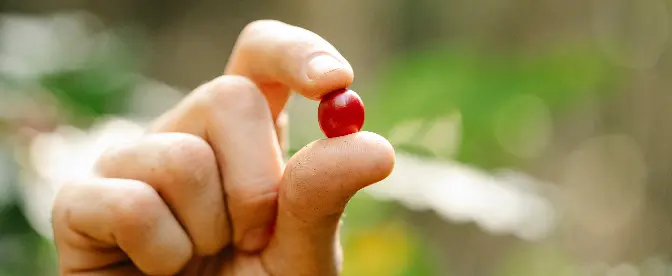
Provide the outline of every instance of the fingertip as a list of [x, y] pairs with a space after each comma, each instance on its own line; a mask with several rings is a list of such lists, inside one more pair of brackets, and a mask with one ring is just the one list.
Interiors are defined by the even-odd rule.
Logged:
[[360, 182], [367, 184], [373, 184], [386, 178], [391, 174], [395, 164], [396, 158], [394, 148], [388, 140], [382, 136], [373, 132], [363, 131], [339, 137], [324, 139], [321, 141], [330, 141], [324, 146], [329, 146], [335, 149], [340, 148], [340, 153], [345, 160], [359, 171], [367, 173], [360, 175]]
[[347, 88], [354, 82], [354, 72], [347, 60], [337, 53], [322, 53], [318, 52], [311, 55], [307, 64], [305, 71], [307, 77], [307, 81], [303, 91], [299, 91], [304, 96], [313, 100], [320, 100], [324, 95], [336, 90]]
[[350, 197], [359, 190], [384, 179], [391, 174], [395, 163], [395, 155], [393, 147], [383, 136], [370, 132], [360, 132], [339, 137], [318, 140], [308, 145], [298, 152], [289, 160], [286, 170], [284, 182], [285, 184], [283, 196], [291, 202], [301, 205], [321, 205], [325, 207], [322, 211], [329, 213], [328, 209], [336, 212], [340, 211]]
[[[346, 88], [352, 84], [354, 77], [354, 73], [351, 65], [331, 43], [321, 36], [307, 29], [275, 20], [257, 20], [247, 25], [240, 34], [231, 58], [231, 62], [227, 65], [226, 73], [243, 75], [256, 82], [260, 87], [273, 86], [279, 83], [309, 99], [318, 100], [325, 94], [338, 89]], [[274, 98], [283, 96], [266, 93], [266, 97]], [[275, 93], [279, 92], [270, 88]]]
[[363, 131], [353, 134], [359, 141], [364, 149], [360, 150], [361, 153], [367, 155], [366, 162], [371, 172], [369, 182], [373, 183], [378, 182], [386, 178], [391, 174], [396, 162], [396, 154], [394, 148], [388, 140], [382, 136], [372, 132]]

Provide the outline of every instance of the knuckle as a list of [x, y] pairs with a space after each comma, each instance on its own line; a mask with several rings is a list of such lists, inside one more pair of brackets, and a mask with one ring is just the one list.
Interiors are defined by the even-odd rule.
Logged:
[[275, 28], [284, 24], [281, 21], [269, 19], [262, 19], [260, 20], [256, 20], [249, 23], [244, 27], [241, 33], [241, 36], [246, 37], [244, 36], [256, 34], [270, 30]]
[[[178, 160], [181, 166], [200, 166], [204, 163], [210, 161], [214, 161], [215, 156], [213, 151], [209, 144], [205, 140], [200, 137], [188, 134], [180, 133], [168, 133], [163, 135], [172, 140], [170, 147], [171, 150], [168, 153], [168, 157], [175, 160]], [[200, 162], [201, 164], [195, 164]]]
[[[295, 42], [300, 41], [305, 32], [296, 32], [297, 28], [293, 26], [277, 20], [264, 19], [251, 22], [244, 27], [240, 33], [236, 42], [235, 51], [238, 55], [242, 56], [253, 57], [259, 55], [260, 52], [266, 52], [270, 50], [276, 52], [290, 52], [299, 45]], [[284, 42], [282, 47], [268, 47], [274, 43], [269, 44], [269, 42]]]
[[[226, 75], [228, 76], [221, 76], [214, 80], [210, 92], [210, 99], [218, 104], [225, 103], [234, 103], [240, 100], [247, 102], [252, 101], [258, 101], [260, 94], [260, 92], [256, 84], [246, 77], [240, 76]], [[254, 92], [256, 93], [249, 93]]]
[[203, 185], [209, 182], [213, 176], [218, 176], [212, 172], [217, 172], [216, 161], [216, 157], [212, 148], [204, 139], [194, 135], [179, 133], [171, 133], [169, 134], [163, 134], [164, 138], [171, 140], [170, 145], [164, 157], [168, 168], [167, 169], [171, 178], [179, 181], [168, 181], [165, 183], [175, 183], [178, 185], [185, 185], [185, 183], [194, 184], [189, 186], [193, 188], [194, 185]]
[[161, 212], [159, 212], [162, 202], [157, 192], [150, 186], [144, 182], [129, 180], [127, 183], [118, 187], [119, 191], [112, 196], [110, 204], [114, 210], [115, 218], [114, 224], [119, 232], [136, 231], [139, 229], [148, 229], [155, 223]]
[[219, 100], [222, 102], [230, 102], [232, 97], [247, 97], [248, 91], [253, 91], [258, 90], [257, 86], [249, 79], [245, 77], [241, 76], [231, 75], [227, 75], [218, 77], [211, 82], [211, 86], [209, 90], [209, 100]]
[[222, 76], [212, 81], [211, 86], [206, 90], [205, 95], [201, 97], [202, 103], [206, 105], [208, 110], [215, 112], [220, 112], [235, 113], [237, 116], [258, 114], [267, 109], [266, 101], [263, 95], [257, 86], [250, 79], [240, 76]]
[[115, 173], [120, 166], [120, 162], [123, 162], [123, 158], [121, 158], [123, 155], [128, 153], [129, 146], [132, 145], [129, 143], [117, 143], [119, 144], [114, 144], [105, 149], [99, 156], [94, 165], [94, 170], [99, 176], [106, 177], [113, 177]]

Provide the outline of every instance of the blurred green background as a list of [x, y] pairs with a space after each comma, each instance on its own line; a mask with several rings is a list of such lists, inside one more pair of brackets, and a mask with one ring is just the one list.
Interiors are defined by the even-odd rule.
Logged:
[[[105, 146], [140, 133], [143, 125], [172, 106], [193, 88], [221, 74], [239, 31], [249, 22], [259, 19], [277, 19], [315, 31], [336, 46], [352, 65], [357, 76], [352, 88], [362, 96], [368, 110], [365, 129], [385, 135], [397, 149], [398, 163], [391, 177], [360, 192], [347, 208], [343, 233], [346, 275], [523, 275], [671, 275], [672, 218], [672, 128], [667, 118], [672, 118], [672, 49], [669, 43], [671, 0], [644, 0], [488, 1], [482, 0], [206, 1], [154, 0], [142, 1], [0, 0], [0, 275], [56, 275], [54, 249], [50, 238], [49, 211], [54, 192], [66, 178], [82, 174]], [[292, 150], [322, 137], [316, 122], [316, 103], [295, 96], [289, 106]]]

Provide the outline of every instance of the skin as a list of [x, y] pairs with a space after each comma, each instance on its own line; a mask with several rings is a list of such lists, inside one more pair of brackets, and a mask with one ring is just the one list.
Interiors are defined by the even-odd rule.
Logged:
[[249, 24], [241, 33], [223, 75], [197, 88], [175, 107], [156, 119], [144, 138], [136, 142], [114, 146], [106, 151], [96, 164], [96, 177], [65, 184], [58, 193], [53, 208], [52, 219], [61, 275], [99, 276], [142, 275], [338, 275], [342, 266], [338, 231], [341, 215], [349, 199], [361, 188], [384, 179], [391, 173], [395, 159], [393, 148], [383, 137], [370, 132], [360, 132], [340, 137], [314, 141], [295, 154], [287, 163], [283, 162], [287, 117], [283, 111], [291, 90], [311, 100], [319, 100], [324, 94], [351, 85], [354, 76], [352, 68], [337, 50], [321, 37], [307, 30], [275, 21], [259, 21]]

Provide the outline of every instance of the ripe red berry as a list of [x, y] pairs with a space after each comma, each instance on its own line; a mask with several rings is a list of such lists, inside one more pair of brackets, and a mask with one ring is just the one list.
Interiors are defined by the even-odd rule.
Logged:
[[343, 136], [360, 131], [363, 125], [365, 116], [364, 107], [363, 103], [359, 95], [354, 91], [347, 89], [340, 89], [323, 96], [319, 105], [318, 112], [318, 119], [321, 130], [328, 138]]

